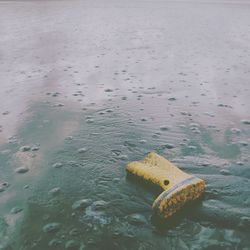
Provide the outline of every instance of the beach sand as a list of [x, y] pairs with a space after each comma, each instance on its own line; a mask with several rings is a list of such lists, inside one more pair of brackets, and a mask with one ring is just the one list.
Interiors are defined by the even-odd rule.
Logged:
[[[126, 0], [66, 1], [38, 1], [0, 1], [0, 249], [191, 249], [249, 249], [250, 243], [247, 231], [250, 225], [249, 171], [250, 115], [250, 1], [141, 1]], [[141, 186], [126, 179], [125, 166], [129, 161], [141, 159], [151, 149], [173, 161], [184, 170], [205, 179], [207, 186], [203, 200], [193, 206], [173, 222], [160, 225], [152, 219], [151, 203], [157, 195]]]

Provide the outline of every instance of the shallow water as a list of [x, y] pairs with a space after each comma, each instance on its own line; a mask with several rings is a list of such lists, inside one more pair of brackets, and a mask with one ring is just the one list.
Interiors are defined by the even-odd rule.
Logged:
[[[250, 173], [249, 168], [250, 118], [249, 114], [250, 42], [250, 4], [230, 1], [230, 3], [151, 1], [102, 2], [98, 1], [1, 1], [0, 6], [0, 20], [1, 78], [0, 105], [1, 109], [0, 134], [0, 249], [197, 249], [250, 249], [249, 231], [250, 225]], [[186, 172], [195, 174], [206, 181], [206, 190], [203, 198], [185, 209], [170, 221], [162, 222], [152, 216], [151, 205], [159, 192], [126, 177], [125, 167], [128, 162], [141, 159], [152, 150], [168, 158]]]

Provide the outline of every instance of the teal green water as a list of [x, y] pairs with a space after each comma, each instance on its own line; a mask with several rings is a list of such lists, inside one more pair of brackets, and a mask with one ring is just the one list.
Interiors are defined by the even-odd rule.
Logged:
[[[207, 0], [203, 1], [98, 0], [50, 1], [37, 0], [33, 1], [0, 1], [0, 250], [11, 250], [83, 249], [92, 250], [204, 250], [250, 250], [250, 213], [250, 115], [249, 85], [250, 73], [250, 1]], [[197, 175], [206, 181], [206, 190], [201, 200], [191, 204], [170, 220], [163, 221], [153, 216], [151, 206], [159, 192], [135, 180], [127, 178], [125, 168], [128, 162], [141, 159], [152, 150], [167, 158], [188, 173]]]
[[[155, 126], [148, 121], [138, 122], [138, 117], [128, 118], [127, 112], [121, 112], [121, 107], [102, 107], [102, 110], [92, 108], [77, 112], [54, 108], [46, 104], [35, 104], [32, 109], [32, 115], [19, 131], [17, 136], [9, 144], [1, 146], [1, 179], [9, 183], [0, 194], [6, 200], [1, 206], [1, 249], [172, 249], [248, 249], [249, 245], [249, 162], [238, 162], [240, 157], [246, 153], [248, 147], [233, 143], [235, 137], [239, 140], [249, 135], [249, 129], [245, 128], [238, 136], [226, 129], [218, 143], [213, 136], [214, 131], [195, 123], [187, 124], [184, 128], [183, 123], [165, 130]], [[152, 217], [151, 205], [158, 193], [140, 184], [126, 178], [125, 165], [130, 161], [140, 159], [152, 149], [173, 161], [184, 170], [204, 178], [207, 184], [206, 191], [202, 200], [185, 209], [173, 219], [163, 223]], [[38, 151], [19, 152], [22, 145], [39, 146]], [[26, 164], [29, 168], [28, 172], [21, 174], [13, 172], [20, 164]], [[64, 136], [66, 126], [69, 131], [73, 120], [78, 126], [70, 136]], [[196, 128], [196, 133], [192, 133], [192, 127]], [[132, 219], [135, 214], [137, 219]], [[173, 135], [178, 136], [174, 140]]]

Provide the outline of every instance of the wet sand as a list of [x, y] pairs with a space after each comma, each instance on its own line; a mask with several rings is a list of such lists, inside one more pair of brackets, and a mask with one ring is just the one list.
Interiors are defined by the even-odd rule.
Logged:
[[[250, 225], [249, 172], [250, 110], [250, 3], [246, 1], [182, 1], [0, 1], [0, 8], [0, 237], [0, 249], [208, 249], [250, 249], [248, 234]], [[151, 149], [173, 161], [184, 170], [206, 179], [207, 187], [203, 199], [165, 225], [160, 224], [152, 218], [151, 205], [157, 194], [126, 178], [125, 167], [129, 161], [140, 159]]]

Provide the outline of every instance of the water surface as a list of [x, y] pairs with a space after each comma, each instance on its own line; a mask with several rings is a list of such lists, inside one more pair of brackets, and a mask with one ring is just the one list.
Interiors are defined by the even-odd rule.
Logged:
[[[250, 249], [249, 233], [250, 223], [250, 175], [249, 168], [250, 118], [249, 113], [250, 45], [250, 4], [231, 1], [227, 3], [217, 2], [127, 1], [5, 1], [0, 2], [0, 59], [1, 71], [0, 109], [0, 249], [205, 249]], [[162, 223], [152, 216], [151, 204], [159, 193], [126, 177], [125, 167], [128, 162], [141, 159], [152, 150], [168, 158], [185, 171], [197, 175], [206, 181], [206, 190], [203, 198], [190, 206], [172, 220]]]

